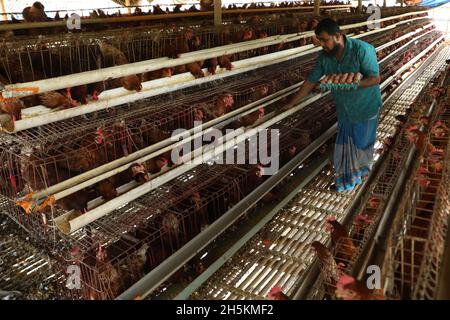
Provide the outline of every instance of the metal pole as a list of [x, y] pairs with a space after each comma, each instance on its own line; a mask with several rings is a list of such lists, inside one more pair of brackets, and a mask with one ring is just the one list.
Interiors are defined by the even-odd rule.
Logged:
[[6, 20], [5, 21], [7, 20], [6, 9], [4, 2], [4, 0], [1, 0], [1, 6], [2, 12], [1, 10], [2, 14], [2, 20]]
[[[313, 166], [305, 168], [305, 172], [301, 172], [297, 178], [297, 179], [283, 186], [287, 188], [287, 193], [285, 198], [283, 194], [283, 199], [275, 205], [272, 205], [268, 210], [264, 210], [266, 206], [259, 212], [255, 218], [258, 222], [252, 226], [244, 236], [237, 241], [219, 258], [188, 286], [173, 299], [176, 300], [186, 300], [222, 266], [235, 254], [258, 232], [269, 222], [273, 219], [273, 217], [295, 197], [301, 189], [305, 187], [311, 180], [317, 176], [320, 172], [329, 162], [330, 151], [328, 154], [322, 156], [315, 160]], [[294, 168], [300, 164], [298, 160], [294, 159]]]
[[[366, 246], [355, 263], [353, 269], [353, 275], [359, 280], [363, 280], [366, 274], [367, 266], [372, 265], [382, 265], [388, 245], [388, 236], [394, 220], [397, 207], [399, 203], [398, 199], [401, 195], [405, 184], [407, 180], [414, 161], [415, 161], [416, 147], [413, 145], [409, 150], [404, 168], [396, 182], [391, 194], [386, 203], [382, 217], [374, 236], [370, 242], [370, 245]], [[427, 117], [432, 114], [436, 104], [436, 99], [434, 99], [427, 113]], [[432, 59], [436, 55], [435, 51], [428, 59]], [[430, 47], [425, 52], [432, 48]]]
[[189, 242], [136, 283], [115, 299], [122, 300], [130, 300], [138, 298], [145, 298], [166, 279], [170, 277], [177, 269], [188, 261], [225, 230], [258, 201], [270, 190], [282, 180], [302, 162], [315, 152], [320, 146], [334, 135], [338, 124], [335, 124], [308, 146], [286, 165], [281, 168], [277, 173], [269, 178], [236, 205], [228, 211], [205, 230]]
[[320, 0], [314, 0], [314, 15], [315, 17], [320, 16]]
[[130, 0], [126, 0], [125, 3], [126, 6], [128, 11], [128, 14], [131, 15], [131, 7], [130, 9], [131, 2]]
[[362, 0], [358, 0], [358, 6], [357, 11], [358, 13], [362, 13]]
[[[353, 218], [358, 211], [365, 198], [365, 196], [369, 189], [369, 187], [375, 180], [388, 154], [386, 153], [380, 157], [380, 158], [375, 164], [366, 182], [358, 192], [351, 206], [348, 210], [343, 221], [343, 225], [347, 226], [351, 223]], [[294, 295], [294, 300], [302, 300], [306, 299], [308, 294], [315, 283], [320, 272], [320, 268], [317, 258], [309, 268], [309, 272], [305, 273], [305, 277], [299, 283], [299, 285]], [[354, 275], [362, 277], [365, 273], [368, 260], [372, 255], [374, 251], [372, 246], [366, 246], [359, 258], [354, 266]], [[389, 99], [394, 96], [399, 88], [391, 93], [384, 103], [385, 105]], [[381, 88], [381, 90], [391, 82], [393, 78], [385, 81]], [[326, 241], [325, 245], [328, 245], [330, 241]]]
[[214, 0], [214, 25], [217, 26], [221, 26], [222, 24], [222, 4], [221, 0]]

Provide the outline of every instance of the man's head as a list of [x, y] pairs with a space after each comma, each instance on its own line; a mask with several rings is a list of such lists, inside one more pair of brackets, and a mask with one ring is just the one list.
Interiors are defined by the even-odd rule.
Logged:
[[344, 46], [343, 36], [338, 24], [334, 20], [327, 18], [320, 21], [315, 30], [315, 34], [320, 42], [325, 54], [331, 56], [336, 55], [340, 48]]

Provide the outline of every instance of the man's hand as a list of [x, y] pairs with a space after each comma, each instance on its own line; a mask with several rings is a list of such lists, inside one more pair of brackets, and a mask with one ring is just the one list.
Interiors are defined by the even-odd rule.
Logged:
[[295, 95], [286, 105], [282, 107], [277, 110], [277, 114], [278, 114], [292, 108], [293, 107], [297, 104], [311, 92], [315, 86], [315, 84], [306, 80], [305, 80], [300, 89]]
[[379, 76], [370, 76], [366, 78], [361, 80], [360, 83], [360, 88], [365, 88], [370, 87], [376, 85], [378, 85], [381, 81], [381, 77]]

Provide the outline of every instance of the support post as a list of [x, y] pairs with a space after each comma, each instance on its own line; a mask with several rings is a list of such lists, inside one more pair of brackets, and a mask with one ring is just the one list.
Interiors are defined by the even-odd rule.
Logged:
[[214, 24], [217, 28], [217, 26], [221, 26], [222, 22], [222, 1], [220, 0], [214, 0]]
[[6, 9], [5, 5], [4, 0], [0, 0], [1, 6], [1, 20], [7, 21], [5, 20], [7, 20]]
[[314, 15], [315, 17], [320, 16], [320, 0], [314, 0]]

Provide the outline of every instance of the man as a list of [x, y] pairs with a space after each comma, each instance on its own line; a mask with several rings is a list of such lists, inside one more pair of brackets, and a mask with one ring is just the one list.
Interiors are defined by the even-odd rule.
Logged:
[[338, 122], [337, 136], [334, 155], [334, 165], [336, 173], [335, 182], [336, 191], [352, 190], [356, 185], [361, 184], [363, 176], [367, 175], [372, 166], [374, 146], [376, 139], [376, 130], [378, 118], [378, 111], [382, 104], [381, 100], [379, 68], [375, 49], [372, 45], [360, 40], [347, 38], [341, 31], [337, 23], [333, 20], [328, 18], [321, 21], [317, 26], [315, 33], [323, 49], [319, 55], [314, 69], [295, 96], [284, 109], [288, 109], [299, 103], [315, 86], [324, 75], [349, 73], [361, 73], [362, 77], [357, 89], [347, 90], [332, 90], [336, 106]]

